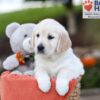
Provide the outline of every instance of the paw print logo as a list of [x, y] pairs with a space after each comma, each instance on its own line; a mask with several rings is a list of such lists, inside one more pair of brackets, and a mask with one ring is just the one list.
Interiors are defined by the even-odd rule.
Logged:
[[93, 2], [89, 0], [85, 0], [85, 3], [84, 1], [83, 6], [85, 10], [90, 11], [91, 10], [93, 6]]

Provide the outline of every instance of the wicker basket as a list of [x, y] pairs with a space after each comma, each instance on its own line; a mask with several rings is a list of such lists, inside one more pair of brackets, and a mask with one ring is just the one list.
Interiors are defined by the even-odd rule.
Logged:
[[80, 98], [80, 84], [79, 86], [81, 78], [77, 79], [77, 81], [75, 80], [72, 81], [69, 87], [70, 88], [68, 93], [64, 96], [59, 96], [56, 91], [55, 88], [55, 81], [51, 80], [52, 86], [49, 92], [48, 93], [44, 93], [39, 90], [37, 83], [35, 79], [32, 78], [34, 77], [29, 76], [21, 75], [23, 76], [19, 75], [10, 74], [10, 72], [4, 72], [1, 77], [1, 83], [0, 81], [1, 91], [1, 100], [57, 100], [55, 99], [60, 100], [79, 100]]
[[67, 98], [67, 100], [80, 100], [80, 85], [81, 77], [77, 79], [77, 84], [76, 85]]

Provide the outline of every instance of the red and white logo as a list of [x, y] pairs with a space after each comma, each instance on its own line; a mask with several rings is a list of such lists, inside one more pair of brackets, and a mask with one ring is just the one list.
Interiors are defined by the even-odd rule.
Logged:
[[86, 19], [100, 19], [100, 0], [83, 0], [82, 7], [83, 5], [83, 18]]
[[89, 12], [89, 10], [90, 12], [93, 6], [93, 2], [89, 0], [85, 0], [83, 3], [83, 6], [85, 10]]

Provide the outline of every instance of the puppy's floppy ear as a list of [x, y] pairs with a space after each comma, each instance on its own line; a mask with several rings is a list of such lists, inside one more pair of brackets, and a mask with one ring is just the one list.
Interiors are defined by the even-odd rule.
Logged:
[[71, 47], [72, 43], [66, 30], [66, 34], [64, 33], [60, 33], [58, 42], [57, 47], [56, 49], [57, 53], [62, 53], [66, 51], [67, 49]]

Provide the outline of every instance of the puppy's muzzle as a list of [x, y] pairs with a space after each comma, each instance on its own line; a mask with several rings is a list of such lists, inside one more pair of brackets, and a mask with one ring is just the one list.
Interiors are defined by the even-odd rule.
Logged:
[[37, 48], [39, 53], [44, 53], [44, 47], [41, 43], [40, 46], [39, 44]]

